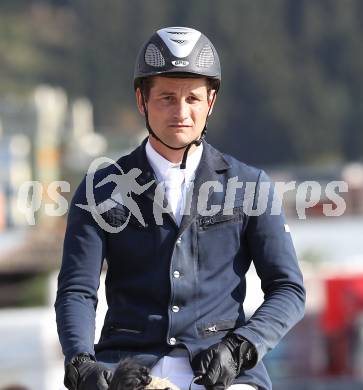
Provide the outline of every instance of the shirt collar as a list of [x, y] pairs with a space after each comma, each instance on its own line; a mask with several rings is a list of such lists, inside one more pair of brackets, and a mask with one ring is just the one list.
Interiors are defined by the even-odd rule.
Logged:
[[[179, 169], [181, 162], [177, 163], [173, 163], [166, 159], [157, 152], [152, 146], [148, 138], [148, 140], [145, 147], [146, 155], [150, 164], [154, 171], [158, 180], [163, 181], [167, 180], [168, 176], [168, 171], [171, 169]], [[194, 152], [188, 155], [186, 166], [186, 170], [180, 170], [184, 173], [185, 181], [187, 182], [191, 181], [200, 162], [203, 150], [203, 142], [194, 150]]]

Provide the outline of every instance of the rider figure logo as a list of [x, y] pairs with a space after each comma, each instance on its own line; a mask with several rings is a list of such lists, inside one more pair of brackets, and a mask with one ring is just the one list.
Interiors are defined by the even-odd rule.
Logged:
[[[111, 233], [118, 233], [126, 227], [132, 214], [138, 220], [141, 225], [145, 227], [146, 225], [138, 205], [131, 196], [131, 192], [139, 195], [146, 191], [156, 180], [152, 180], [144, 185], [139, 185], [136, 179], [141, 173], [141, 169], [133, 168], [128, 172], [124, 173], [119, 164], [105, 157], [100, 157], [92, 162], [86, 176], [86, 189], [87, 205], [77, 204], [77, 206], [85, 210], [90, 211], [93, 217], [101, 228]], [[114, 164], [119, 170], [121, 174], [110, 174], [98, 183], [94, 188], [98, 188], [110, 182], [114, 182], [116, 185], [112, 193], [110, 198], [97, 205], [94, 197], [93, 188], [94, 173], [99, 166], [105, 162]], [[116, 228], [108, 224], [100, 214], [104, 213], [119, 204], [124, 206], [130, 211], [126, 220], [121, 226]]]

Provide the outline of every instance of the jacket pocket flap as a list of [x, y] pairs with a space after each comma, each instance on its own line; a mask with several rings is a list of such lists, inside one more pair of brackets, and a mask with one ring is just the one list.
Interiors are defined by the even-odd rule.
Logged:
[[223, 320], [219, 320], [212, 322], [204, 323], [199, 326], [198, 325], [198, 330], [201, 335], [203, 336], [207, 336], [215, 334], [218, 332], [223, 332], [223, 331], [227, 332], [227, 331], [235, 329], [237, 320], [225, 320], [221, 319]]
[[197, 222], [199, 227], [204, 228], [214, 225], [215, 225], [228, 222], [241, 222], [243, 219], [243, 214], [242, 207], [235, 207], [235, 208], [228, 210], [223, 210], [214, 215], [210, 216], [202, 216], [198, 217]]

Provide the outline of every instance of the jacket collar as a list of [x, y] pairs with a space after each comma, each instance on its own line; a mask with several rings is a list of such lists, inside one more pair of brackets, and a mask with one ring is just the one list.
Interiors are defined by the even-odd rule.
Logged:
[[[190, 215], [184, 215], [179, 228], [179, 235], [185, 229], [197, 214], [197, 204], [198, 192], [201, 185], [208, 181], [221, 181], [221, 175], [231, 167], [225, 159], [222, 153], [213, 147], [203, 139], [203, 151], [199, 165], [195, 173], [194, 187], [191, 206]], [[156, 178], [147, 158], [145, 148], [148, 138], [147, 136], [143, 141], [128, 157], [126, 161], [122, 164], [122, 168], [126, 167], [126, 171], [132, 168], [139, 168], [141, 171], [138, 181], [141, 185], [146, 184], [152, 180], [156, 181], [142, 194], [154, 202], [155, 189], [157, 185]], [[212, 197], [210, 193], [209, 198]]]
[[[190, 213], [183, 216], [179, 229], [178, 235], [181, 235], [183, 231], [187, 228], [194, 218], [198, 216], [197, 204], [200, 186], [209, 181], [213, 181], [220, 182], [224, 181], [224, 173], [231, 167], [225, 159], [222, 153], [203, 140], [203, 153], [198, 167], [195, 174], [194, 187], [192, 195], [192, 199]], [[210, 203], [211, 198], [215, 195], [218, 197], [218, 193], [209, 192], [207, 203]]]
[[[215, 173], [221, 173], [226, 170], [230, 168], [230, 166], [223, 156], [223, 154], [213, 147], [203, 139], [203, 151], [200, 163], [195, 174], [200, 175], [198, 174], [209, 175]], [[154, 175], [152, 168], [149, 163], [146, 154], [145, 148], [148, 138], [147, 136], [138, 147], [129, 155], [131, 164], [129, 168], [134, 167], [140, 168], [142, 172], [139, 179], [149, 180]]]

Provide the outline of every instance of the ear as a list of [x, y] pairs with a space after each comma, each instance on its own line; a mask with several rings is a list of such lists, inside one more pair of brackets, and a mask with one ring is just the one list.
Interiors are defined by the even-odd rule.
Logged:
[[209, 100], [208, 98], [209, 112], [209, 117], [212, 114], [215, 102], [217, 97], [217, 93], [214, 89], [210, 91]]
[[139, 111], [142, 115], [145, 115], [144, 108], [142, 100], [142, 96], [140, 88], [137, 88], [135, 93], [136, 97], [137, 106]]

